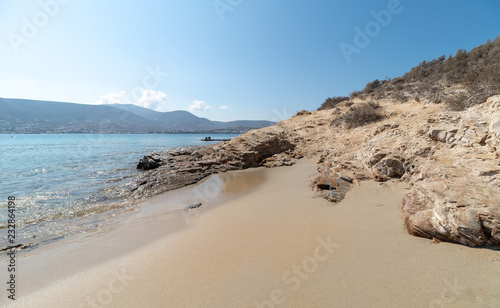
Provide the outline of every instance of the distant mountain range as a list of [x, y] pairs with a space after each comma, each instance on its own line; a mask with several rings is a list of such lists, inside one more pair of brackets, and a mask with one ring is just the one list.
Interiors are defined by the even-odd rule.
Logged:
[[0, 133], [192, 133], [196, 132], [229, 133], [237, 133], [273, 125], [276, 122], [268, 121], [254, 121], [246, 120], [226, 122], [214, 121], [198, 117], [186, 111], [157, 112], [149, 109], [130, 104], [91, 105], [46, 101], [0, 98]]

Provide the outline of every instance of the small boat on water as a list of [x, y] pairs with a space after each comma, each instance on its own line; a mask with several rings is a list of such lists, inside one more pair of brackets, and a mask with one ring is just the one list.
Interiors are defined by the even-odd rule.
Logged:
[[203, 139], [200, 140], [203, 141], [207, 141], [205, 142], [210, 141], [228, 141], [231, 139], [213, 139], [210, 137], [206, 137]]

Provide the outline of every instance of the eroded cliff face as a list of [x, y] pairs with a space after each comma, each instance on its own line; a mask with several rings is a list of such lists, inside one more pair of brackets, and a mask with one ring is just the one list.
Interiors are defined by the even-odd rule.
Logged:
[[418, 167], [410, 178], [411, 187], [403, 201], [403, 211], [408, 232], [413, 235], [470, 245], [500, 245], [500, 95], [491, 98], [484, 104], [473, 107], [463, 112], [449, 113], [430, 118], [430, 127], [426, 135], [435, 146], [436, 150], [430, 158], [421, 160], [417, 163]]
[[147, 170], [132, 188], [137, 197], [148, 196], [196, 182], [213, 173], [259, 166], [275, 167], [291, 165], [302, 156], [319, 156], [318, 175], [312, 184], [313, 188], [330, 201], [337, 202], [343, 199], [350, 187], [364, 180], [373, 179], [381, 182], [393, 179], [409, 182], [409, 189], [403, 201], [403, 211], [408, 232], [413, 235], [470, 245], [500, 245], [500, 96], [493, 96], [485, 103], [461, 112], [446, 111], [443, 105], [422, 104], [414, 101], [401, 104], [397, 102], [380, 100], [380, 109], [384, 116], [380, 121], [349, 129], [338, 124], [337, 118], [349, 110], [350, 103], [341, 104], [334, 109], [314, 112], [303, 111], [290, 118], [271, 127], [250, 131], [227, 142], [199, 147], [191, 147], [147, 154], [139, 163], [138, 168]]
[[[321, 184], [343, 176], [358, 180], [372, 178], [378, 181], [386, 181], [390, 179], [398, 179], [409, 183], [409, 189], [403, 201], [403, 209], [405, 224], [409, 234], [474, 246], [479, 245], [500, 245], [500, 96], [493, 96], [485, 103], [461, 112], [447, 112], [439, 105], [420, 105], [416, 103], [391, 106], [385, 104], [386, 120], [349, 131], [335, 132], [336, 138], [327, 148], [322, 155], [318, 170], [320, 174], [315, 181], [316, 189], [325, 189]], [[327, 191], [325, 195], [331, 201], [332, 191]], [[332, 188], [343, 194], [334, 184]]]

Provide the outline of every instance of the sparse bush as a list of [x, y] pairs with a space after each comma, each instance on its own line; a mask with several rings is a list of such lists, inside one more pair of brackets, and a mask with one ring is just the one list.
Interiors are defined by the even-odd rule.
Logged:
[[449, 104], [450, 108], [462, 108], [454, 94], [457, 90], [464, 91], [466, 98], [464, 108], [485, 102], [488, 97], [500, 93], [500, 35], [496, 40], [488, 42], [475, 48], [468, 52], [462, 49], [457, 51], [455, 55], [447, 57], [443, 55], [434, 60], [421, 62], [402, 77], [380, 81], [376, 80], [367, 84], [363, 91], [353, 91], [350, 95], [350, 99], [359, 98], [372, 98], [379, 99], [386, 98], [395, 100], [403, 103], [412, 97], [426, 103], [444, 103]]
[[350, 93], [350, 98], [351, 100], [355, 98], [360, 96], [362, 92], [360, 91], [354, 91]]
[[467, 99], [467, 95], [464, 93], [460, 93], [446, 98], [445, 103], [448, 107], [450, 110], [457, 111], [461, 111], [466, 109], [467, 108], [466, 103]]
[[390, 81], [394, 84], [403, 84], [407, 81], [404, 78], [400, 77], [396, 78], [391, 80], [393, 81]]
[[366, 85], [362, 92], [365, 94], [371, 93], [373, 90], [381, 85], [381, 82], [377, 79], [371, 82]]
[[[444, 55], [432, 61], [424, 61], [417, 66], [413, 68], [401, 78], [395, 78], [388, 84], [398, 86], [395, 90], [404, 91], [413, 97], [417, 97], [422, 101], [451, 104], [452, 108], [462, 108], [454, 95], [448, 98], [449, 92], [453, 93], [457, 89], [466, 90], [467, 102], [463, 108], [467, 108], [473, 105], [484, 102], [488, 96], [500, 93], [500, 36], [494, 41], [490, 41], [473, 49], [469, 52], [462, 49], [457, 51], [455, 56], [450, 55], [447, 59]], [[401, 98], [401, 95], [394, 91], [391, 96]], [[399, 83], [402, 79], [406, 82]]]
[[350, 101], [346, 101], [342, 104], [346, 107], [351, 107], [354, 103], [353, 102], [349, 100]]
[[475, 105], [484, 103], [489, 97], [493, 95], [488, 89], [477, 89], [470, 91], [464, 92], [454, 95], [447, 97], [444, 101], [447, 106], [450, 110], [457, 111], [462, 111], [467, 109]]
[[403, 103], [407, 101], [407, 97], [403, 92], [399, 90], [400, 91], [396, 91], [392, 96], [392, 98], [396, 101], [400, 103]]
[[383, 114], [379, 111], [380, 105], [376, 103], [372, 102], [363, 103], [350, 107], [348, 111], [335, 119], [332, 123], [334, 125], [344, 124], [348, 128], [352, 128], [362, 126], [369, 123], [377, 121], [383, 118]]
[[349, 100], [349, 98], [348, 97], [338, 96], [336, 97], [328, 97], [321, 106], [317, 109], [318, 111], [322, 110], [326, 110], [335, 108], [341, 102]]
[[473, 92], [474, 93], [469, 99], [468, 103], [468, 107], [471, 107], [475, 105], [485, 103], [489, 97], [490, 97], [496, 94], [500, 93], [500, 91], [491, 91], [490, 89], [486, 88], [482, 88]]

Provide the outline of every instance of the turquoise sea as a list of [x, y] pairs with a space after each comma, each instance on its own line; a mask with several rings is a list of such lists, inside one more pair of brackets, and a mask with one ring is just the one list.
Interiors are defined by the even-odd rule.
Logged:
[[[149, 134], [145, 135], [135, 134], [125, 135], [112, 134], [106, 135], [88, 134], [56, 134], [36, 135], [32, 134], [0, 135], [2, 180], [0, 187], [0, 230], [7, 228], [7, 196], [16, 196], [16, 213], [17, 243], [28, 244], [34, 247], [42, 243], [65, 237], [75, 232], [86, 232], [104, 223], [118, 212], [133, 206], [133, 200], [125, 200], [115, 193], [114, 187], [123, 186], [137, 174], [136, 165], [145, 154], [153, 151], [192, 145], [203, 145], [208, 143], [200, 141], [207, 135], [193, 134]], [[211, 137], [227, 139], [237, 136], [233, 134], [218, 134]], [[0, 249], [9, 245], [3, 236], [0, 240]]]

